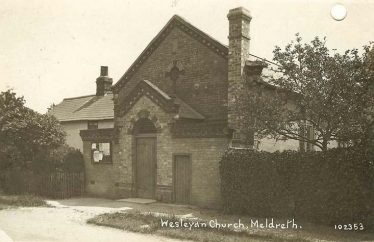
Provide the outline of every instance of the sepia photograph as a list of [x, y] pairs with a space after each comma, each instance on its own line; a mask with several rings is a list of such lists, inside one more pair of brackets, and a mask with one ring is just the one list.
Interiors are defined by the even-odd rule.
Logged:
[[0, 242], [283, 242], [343, 242], [374, 241], [374, 0], [58, 0], [0, 0], [0, 157]]

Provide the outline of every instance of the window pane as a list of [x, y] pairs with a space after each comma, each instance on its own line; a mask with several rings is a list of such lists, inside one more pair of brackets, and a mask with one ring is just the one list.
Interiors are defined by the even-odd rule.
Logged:
[[92, 158], [93, 162], [97, 163], [102, 162], [106, 162], [111, 163], [111, 143], [109, 142], [105, 142], [107, 143], [92, 143], [91, 146], [92, 154]]
[[102, 151], [105, 156], [109, 156], [110, 154], [110, 143], [100, 143], [99, 146], [100, 144], [99, 150]]
[[93, 158], [94, 162], [98, 162], [103, 160], [103, 152], [97, 150], [93, 152]]

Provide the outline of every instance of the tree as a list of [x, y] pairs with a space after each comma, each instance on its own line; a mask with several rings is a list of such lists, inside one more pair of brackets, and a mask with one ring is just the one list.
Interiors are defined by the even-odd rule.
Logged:
[[[364, 46], [365, 50], [363, 55], [364, 63], [364, 69], [366, 78], [363, 83], [364, 88], [368, 89], [367, 90], [366, 95], [368, 95], [368, 99], [370, 99], [370, 97], [374, 97], [374, 47], [372, 46]], [[373, 152], [374, 150], [374, 117], [373, 112], [374, 106], [371, 106], [365, 114], [368, 118], [366, 119], [367, 123], [363, 125], [364, 135], [363, 141], [367, 148]]]
[[[328, 144], [332, 141], [361, 141], [370, 125], [374, 126], [372, 122], [374, 102], [374, 95], [369, 87], [373, 81], [373, 46], [364, 46], [362, 56], [357, 49], [347, 50], [343, 54], [333, 53], [326, 47], [326, 38], [322, 39], [316, 37], [309, 43], [303, 43], [301, 37], [296, 33], [296, 40], [287, 45], [284, 50], [277, 46], [273, 52], [274, 56], [273, 60], [277, 63], [277, 68], [272, 68], [274, 73], [264, 78], [268, 78], [267, 82], [273, 86], [270, 91], [267, 85], [248, 85], [248, 92], [244, 99], [245, 105], [244, 111], [247, 118], [243, 125], [256, 132], [259, 138], [268, 137], [279, 139], [290, 139], [302, 141], [316, 146], [323, 150], [327, 150]], [[305, 135], [304, 125], [313, 125], [315, 136], [310, 136]]]
[[12, 90], [8, 90], [0, 93], [0, 168], [3, 169], [13, 165], [22, 166], [28, 161], [35, 163], [42, 160], [41, 155], [48, 153], [49, 150], [57, 147], [64, 143], [65, 138], [65, 134], [62, 129], [56, 118], [47, 114], [40, 114], [24, 106], [25, 102], [24, 97], [18, 97]]

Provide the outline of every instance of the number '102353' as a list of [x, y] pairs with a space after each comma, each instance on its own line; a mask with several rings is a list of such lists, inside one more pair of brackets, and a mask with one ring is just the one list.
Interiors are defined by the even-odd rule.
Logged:
[[357, 230], [355, 231], [360, 230], [364, 230], [364, 225], [361, 223], [355, 223], [353, 224], [342, 224], [334, 225], [334, 228], [337, 230]]

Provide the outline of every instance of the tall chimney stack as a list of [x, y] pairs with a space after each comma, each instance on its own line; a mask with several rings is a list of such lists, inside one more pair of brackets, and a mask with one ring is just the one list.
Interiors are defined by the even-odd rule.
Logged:
[[110, 91], [111, 91], [112, 83], [113, 83], [112, 78], [108, 77], [108, 67], [106, 66], [101, 66], [100, 72], [100, 76], [96, 79], [96, 85], [97, 87], [96, 92], [96, 96], [102, 96], [106, 93]]
[[228, 14], [227, 17], [229, 21], [229, 37], [228, 35], [229, 43], [228, 66], [228, 124], [230, 129], [233, 130], [233, 136], [232, 143], [236, 142], [239, 143], [244, 143], [245, 138], [240, 130], [240, 122], [243, 117], [238, 107], [238, 101], [243, 94], [244, 86], [243, 70], [249, 55], [250, 36], [249, 35], [251, 16], [249, 11], [242, 7], [231, 9]]

